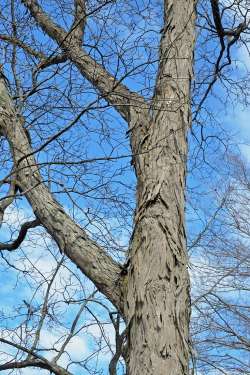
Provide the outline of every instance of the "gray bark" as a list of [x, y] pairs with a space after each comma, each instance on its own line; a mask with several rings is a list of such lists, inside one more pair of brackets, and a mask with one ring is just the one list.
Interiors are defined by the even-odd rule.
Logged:
[[26, 135], [21, 123], [18, 119], [2, 79], [0, 85], [0, 131], [9, 141], [16, 168], [17, 182], [32, 206], [35, 214], [57, 243], [59, 247], [96, 285], [124, 315], [128, 325], [128, 375], [150, 374], [165, 375], [188, 375], [189, 344], [188, 333], [190, 310], [189, 283], [187, 265], [184, 208], [185, 204], [185, 180], [187, 149], [187, 132], [190, 125], [190, 82], [192, 75], [195, 9], [194, 0], [164, 0], [164, 23], [159, 54], [160, 62], [155, 91], [150, 110], [143, 98], [116, 80], [87, 54], [79, 45], [79, 35], [67, 38], [67, 32], [57, 25], [43, 11], [35, 0], [22, 0], [42, 29], [62, 47], [66, 55], [78, 68], [81, 74], [91, 82], [108, 102], [113, 105], [129, 125], [132, 151], [135, 155], [134, 164], [138, 181], [137, 186], [137, 207], [132, 238], [130, 244], [130, 264], [127, 275], [122, 275], [119, 265], [108, 256], [101, 247], [89, 239], [84, 231], [65, 213], [63, 209], [53, 198], [41, 178]]
[[101, 247], [88, 238], [87, 234], [68, 216], [61, 205], [55, 201], [45, 184], [44, 184], [31, 149], [27, 135], [22, 125], [22, 122], [15, 110], [7, 89], [4, 79], [0, 79], [0, 134], [8, 140], [12, 153], [15, 168], [13, 172], [16, 178], [16, 183], [31, 205], [34, 213], [44, 227], [51, 235], [58, 245], [60, 250], [64, 253], [93, 281], [100, 291], [106, 295], [118, 309], [122, 311], [121, 294], [119, 286], [119, 281], [121, 269], [118, 264], [109, 257]]
[[189, 281], [187, 266], [184, 208], [185, 204], [185, 179], [187, 148], [186, 136], [190, 121], [190, 82], [192, 75], [192, 67], [194, 40], [194, 1], [165, 1], [165, 28], [162, 36], [160, 52], [160, 66], [155, 90], [153, 123], [148, 130], [147, 137], [141, 146], [141, 151], [150, 150], [136, 159], [136, 168], [138, 180], [137, 193], [137, 210], [133, 237], [131, 241], [130, 259], [130, 267], [127, 279], [127, 290], [125, 311], [129, 326], [129, 374], [137, 375], [141, 374], [174, 375], [188, 374], [189, 340], [188, 331], [190, 312]]

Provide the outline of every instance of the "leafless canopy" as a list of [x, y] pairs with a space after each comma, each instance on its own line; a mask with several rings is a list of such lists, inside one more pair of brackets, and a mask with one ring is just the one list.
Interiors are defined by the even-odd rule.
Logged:
[[[0, 371], [28, 373], [30, 368], [56, 374], [127, 374], [131, 375], [161, 373], [167, 368], [170, 375], [205, 374], [248, 374], [250, 370], [247, 360], [249, 353], [249, 228], [249, 186], [248, 167], [239, 155], [235, 133], [223, 120], [232, 107], [247, 107], [249, 103], [249, 39], [250, 5], [248, 0], [174, 0], [1, 0], [0, 21], [1, 64], [0, 69], [0, 228], [0, 281], [3, 286], [0, 316]], [[192, 317], [189, 331], [190, 302], [188, 268], [191, 276]], [[185, 203], [186, 201], [187, 242], [185, 226]], [[186, 256], [186, 242], [191, 257]], [[186, 190], [186, 170], [189, 174]]]

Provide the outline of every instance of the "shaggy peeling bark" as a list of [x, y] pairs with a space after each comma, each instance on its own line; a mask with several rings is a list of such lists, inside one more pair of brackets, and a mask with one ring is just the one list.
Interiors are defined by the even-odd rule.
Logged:
[[190, 312], [189, 281], [187, 266], [185, 229], [184, 225], [185, 187], [185, 179], [187, 148], [186, 134], [190, 123], [190, 81], [192, 77], [192, 69], [194, 38], [194, 22], [195, 16], [194, 1], [165, 1], [165, 27], [162, 35], [160, 53], [160, 64], [155, 93], [153, 121], [144, 140], [141, 144], [140, 151], [152, 150], [136, 159], [136, 170], [138, 179], [137, 194], [137, 210], [133, 237], [131, 241], [130, 258], [130, 267], [127, 279], [127, 291], [125, 311], [129, 325], [129, 374], [137, 375], [141, 374], [174, 375], [188, 374], [189, 340], [188, 332]]
[[[57, 243], [59, 247], [95, 284], [123, 314], [128, 325], [128, 375], [135, 375], [188, 375], [189, 335], [188, 331], [190, 311], [189, 282], [187, 267], [185, 227], [184, 222], [186, 156], [187, 158], [187, 131], [190, 125], [190, 83], [192, 76], [194, 37], [195, 0], [164, 0], [164, 22], [159, 55], [160, 61], [154, 96], [149, 111], [148, 105], [142, 97], [132, 92], [113, 77], [81, 48], [80, 40], [83, 36], [80, 29], [67, 32], [56, 24], [42, 9], [36, 0], [21, 0], [43, 31], [61, 47], [65, 57], [75, 64], [79, 71], [121, 115], [128, 122], [131, 146], [134, 154], [134, 165], [138, 181], [137, 188], [137, 208], [129, 252], [130, 261], [127, 275], [122, 275], [119, 265], [106, 254], [103, 249], [89, 239], [84, 231], [65, 213], [63, 209], [53, 198], [41, 178], [27, 137], [21, 123], [17, 118], [3, 80], [0, 87], [1, 112], [0, 131], [8, 140], [12, 151], [18, 185], [29, 201], [37, 217]], [[79, 13], [76, 13], [75, 26], [80, 16], [85, 14], [84, 2], [76, 1]], [[84, 29], [86, 19], [81, 25]]]

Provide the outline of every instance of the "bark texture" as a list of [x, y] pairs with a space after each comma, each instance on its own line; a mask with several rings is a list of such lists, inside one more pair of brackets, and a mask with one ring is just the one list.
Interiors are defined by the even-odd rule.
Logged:
[[4, 79], [0, 79], [0, 134], [8, 140], [13, 157], [15, 167], [13, 173], [16, 177], [16, 183], [21, 191], [26, 197], [31, 205], [35, 215], [57, 243], [61, 252], [65, 253], [96, 285], [114, 304], [121, 312], [123, 308], [121, 301], [121, 295], [119, 285], [119, 281], [121, 269], [118, 264], [109, 257], [101, 247], [88, 238], [87, 234], [68, 216], [61, 205], [55, 201], [42, 179], [30, 146], [28, 137], [22, 125], [22, 121], [16, 112], [8, 92]]
[[188, 331], [190, 311], [189, 282], [187, 267], [184, 208], [185, 204], [185, 181], [187, 146], [186, 134], [190, 124], [190, 83], [192, 76], [194, 38], [195, 0], [164, 0], [164, 26], [162, 33], [159, 56], [160, 61], [154, 96], [149, 111], [148, 104], [140, 95], [131, 91], [88, 55], [81, 46], [82, 33], [85, 25], [85, 11], [84, 2], [75, 0], [76, 8], [75, 20], [71, 31], [67, 32], [59, 26], [45, 13], [36, 0], [21, 0], [45, 33], [53, 39], [63, 51], [63, 57], [75, 64], [79, 71], [120, 114], [128, 122], [131, 145], [134, 155], [134, 165], [138, 181], [137, 188], [137, 207], [132, 238], [130, 244], [130, 264], [127, 275], [122, 275], [119, 265], [106, 254], [102, 248], [88, 238], [85, 232], [71, 219], [54, 199], [43, 182], [37, 166], [27, 137], [21, 123], [18, 119], [3, 80], [0, 83], [0, 131], [9, 141], [16, 169], [17, 182], [33, 208], [35, 214], [57, 243], [59, 247], [96, 285], [124, 315], [128, 325], [128, 375], [154, 374], [161, 375], [188, 375]]
[[186, 134], [190, 123], [190, 82], [192, 75], [192, 67], [194, 40], [194, 1], [165, 1], [165, 27], [162, 35], [160, 51], [160, 66], [156, 84], [154, 100], [153, 118], [147, 134], [140, 146], [141, 151], [150, 151], [136, 158], [136, 170], [138, 179], [137, 194], [137, 209], [134, 232], [131, 242], [130, 255], [130, 267], [127, 279], [127, 289], [125, 313], [129, 323], [129, 374], [135, 375], [143, 374], [172, 375], [188, 374], [188, 331], [190, 312], [189, 281], [187, 266], [185, 229], [184, 225], [185, 187], [185, 179], [187, 148]]

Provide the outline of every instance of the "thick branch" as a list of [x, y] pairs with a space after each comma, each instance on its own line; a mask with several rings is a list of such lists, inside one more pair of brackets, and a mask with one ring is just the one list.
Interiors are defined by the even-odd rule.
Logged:
[[0, 371], [26, 368], [29, 367], [35, 367], [48, 370], [50, 373], [54, 373], [56, 375], [70, 375], [71, 373], [57, 365], [53, 365], [48, 363], [43, 362], [42, 360], [34, 359], [29, 359], [29, 360], [10, 362], [8, 362], [2, 365], [0, 365]]
[[224, 29], [222, 22], [219, 6], [219, 1], [217, 0], [211, 0], [211, 5], [215, 27], [218, 35], [220, 39], [222, 47], [224, 44], [223, 37], [225, 36], [229, 36], [233, 37], [237, 40], [240, 36], [241, 33], [245, 31], [248, 27], [249, 23], [249, 20], [247, 23], [246, 19], [242, 22], [236, 27], [232, 29], [228, 30]]
[[52, 19], [45, 13], [39, 5], [36, 0], [22, 0], [23, 4], [28, 8], [30, 12], [44, 32], [54, 40], [66, 53], [68, 57], [78, 68], [82, 75], [91, 82], [108, 102], [116, 108], [116, 109], [133, 128], [135, 120], [132, 124], [130, 120], [134, 117], [138, 117], [138, 113], [142, 113], [146, 114], [148, 106], [143, 97], [136, 93], [131, 91], [118, 80], [117, 80], [98, 63], [92, 58], [79, 45], [78, 41], [71, 37], [71, 31], [67, 32], [58, 25], [54, 23]]
[[[0, 79], [0, 131], [6, 138], [9, 142], [13, 157], [18, 183], [31, 205], [36, 216], [47, 230], [58, 245], [62, 253], [66, 254], [86, 276], [90, 278], [99, 290], [108, 297], [113, 304], [122, 312], [123, 307], [119, 282], [121, 269], [119, 265], [99, 246], [88, 237], [84, 230], [77, 225], [65, 212], [62, 206], [55, 201], [42, 179], [31, 149], [27, 136], [20, 120], [16, 113], [3, 79]], [[24, 157], [29, 154], [30, 156]]]
[[74, 0], [75, 10], [75, 15], [73, 24], [71, 29], [74, 36], [78, 41], [79, 45], [81, 46], [83, 39], [84, 31], [86, 23], [86, 5], [85, 0]]
[[123, 344], [127, 333], [127, 329], [126, 329], [120, 334], [119, 330], [120, 328], [120, 318], [119, 313], [115, 313], [116, 317], [115, 319], [113, 316], [112, 312], [110, 315], [115, 331], [116, 351], [113, 356], [110, 362], [109, 367], [109, 374], [112, 375], [116, 375], [117, 373], [116, 368], [119, 360], [122, 354]]
[[211, 0], [211, 5], [213, 16], [214, 21], [218, 36], [219, 36], [222, 48], [224, 48], [224, 40], [223, 38], [225, 35], [224, 29], [222, 25], [220, 13], [218, 0]]
[[[183, 111], [188, 114], [190, 105], [187, 98], [190, 97], [185, 94], [189, 91], [190, 83], [193, 77], [193, 46], [192, 48], [193, 38], [189, 36], [193, 34], [193, 20], [195, 17], [195, 11], [192, 7], [190, 10], [186, 8], [187, 1], [185, 5], [180, 1], [166, 1], [164, 8], [164, 27], [161, 32], [162, 33], [159, 52], [159, 67], [156, 82], [154, 95], [153, 99], [156, 117], [163, 111], [176, 112]], [[178, 18], [182, 19], [182, 22], [177, 22]], [[186, 125], [189, 125], [189, 118]]]
[[0, 204], [0, 227], [1, 227], [3, 220], [4, 213], [6, 209], [10, 206], [14, 199], [15, 195], [15, 183], [16, 182], [12, 181], [9, 187], [9, 189], [6, 198], [1, 201]]
[[24, 240], [26, 236], [28, 230], [32, 228], [36, 227], [40, 225], [40, 223], [39, 219], [36, 219], [30, 222], [26, 222], [22, 225], [18, 235], [17, 239], [15, 240], [11, 243], [0, 243], [0, 251], [2, 250], [6, 250], [10, 251], [15, 250], [19, 247]]
[[21, 48], [30, 55], [31, 55], [37, 58], [44, 58], [45, 56], [40, 52], [35, 50], [31, 47], [26, 44], [17, 38], [15, 37], [3, 34], [0, 34], [0, 40], [10, 43], [17, 46]]
[[25, 353], [32, 355], [32, 358], [24, 360], [25, 361], [18, 361], [8, 362], [4, 364], [0, 365], [0, 371], [6, 370], [9, 369], [24, 368], [29, 367], [37, 367], [49, 370], [51, 372], [52, 372], [57, 375], [71, 375], [71, 373], [60, 366], [54, 363], [52, 363], [45, 358], [32, 351], [25, 347], [21, 345], [8, 340], [3, 338], [0, 338], [0, 343], [6, 344], [17, 349], [22, 351]]
[[41, 361], [36, 359], [31, 359], [33, 360], [27, 360], [15, 362], [8, 362], [4, 364], [0, 365], [0, 371], [12, 369], [17, 369], [29, 367], [37, 367], [47, 369], [49, 370], [48, 366], [46, 365]]
[[46, 56], [41, 60], [37, 67], [37, 69], [43, 69], [49, 66], [58, 64], [63, 63], [67, 61], [67, 57], [64, 53], [54, 56], [50, 57], [46, 57]]
[[2, 40], [15, 46], [19, 47], [25, 51], [28, 54], [37, 58], [41, 60], [37, 67], [37, 69], [43, 69], [48, 66], [57, 64], [65, 62], [67, 60], [67, 56], [64, 53], [49, 57], [46, 56], [46, 55], [39, 51], [37, 51], [32, 48], [16, 37], [3, 34], [0, 34], [0, 40]]

